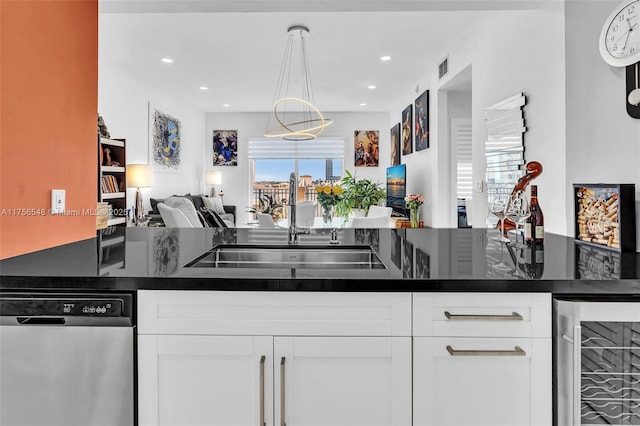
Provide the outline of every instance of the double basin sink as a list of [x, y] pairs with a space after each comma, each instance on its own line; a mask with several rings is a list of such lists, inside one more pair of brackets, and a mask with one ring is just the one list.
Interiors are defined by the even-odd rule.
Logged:
[[185, 266], [190, 267], [235, 268], [281, 268], [300, 269], [304, 268], [319, 269], [387, 269], [374, 250], [370, 246], [354, 245], [326, 246], [306, 245], [217, 245]]

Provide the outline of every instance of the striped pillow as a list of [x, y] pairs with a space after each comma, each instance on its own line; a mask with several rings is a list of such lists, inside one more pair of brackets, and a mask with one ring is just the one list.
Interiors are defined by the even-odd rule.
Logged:
[[227, 228], [229, 227], [225, 221], [220, 217], [220, 215], [213, 210], [205, 207], [204, 206], [201, 210], [204, 217], [210, 227], [216, 227]]

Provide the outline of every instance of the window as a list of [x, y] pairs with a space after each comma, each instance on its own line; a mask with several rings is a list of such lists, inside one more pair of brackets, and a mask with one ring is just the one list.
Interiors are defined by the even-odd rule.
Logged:
[[277, 204], [289, 204], [289, 177], [291, 172], [295, 170], [298, 181], [297, 201], [316, 200], [315, 186], [322, 184], [333, 184], [342, 178], [344, 167], [344, 157], [345, 145], [344, 141], [339, 139], [320, 138], [315, 140], [303, 141], [291, 141], [267, 139], [249, 140], [250, 183], [251, 205], [258, 208], [260, 198], [268, 194]]

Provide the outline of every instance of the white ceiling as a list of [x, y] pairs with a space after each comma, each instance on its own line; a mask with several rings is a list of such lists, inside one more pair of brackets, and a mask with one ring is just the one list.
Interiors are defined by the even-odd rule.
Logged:
[[[99, 61], [116, 63], [159, 87], [165, 87], [184, 100], [207, 112], [270, 111], [287, 36], [287, 28], [292, 25], [306, 25], [310, 30], [307, 46], [316, 104], [322, 111], [387, 111], [390, 104], [409, 101], [406, 94], [414, 94], [416, 85], [429, 78], [444, 55], [442, 48], [456, 38], [473, 19], [484, 13], [499, 13], [495, 9], [535, 8], [540, 2], [521, 0], [488, 1], [484, 0], [453, 1], [419, 0], [243, 0], [169, 1], [147, 0], [100, 0]], [[164, 57], [173, 58], [174, 64], [164, 64], [159, 60]], [[392, 61], [380, 62], [381, 55], [392, 55]], [[376, 84], [376, 90], [367, 89], [368, 84]], [[208, 86], [208, 91], [199, 90], [199, 86]]]

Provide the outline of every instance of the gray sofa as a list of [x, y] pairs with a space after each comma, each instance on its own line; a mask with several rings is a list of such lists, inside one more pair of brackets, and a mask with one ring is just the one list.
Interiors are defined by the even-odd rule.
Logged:
[[[151, 210], [148, 215], [150, 217], [149, 226], [164, 226], [164, 223], [156, 205], [165, 199], [155, 198], [150, 198]], [[202, 201], [202, 197], [208, 197], [202, 194], [198, 195], [184, 194], [186, 195], [171, 195], [175, 197], [185, 197], [191, 200], [197, 210], [204, 206], [204, 202]], [[224, 210], [227, 215], [226, 219], [232, 219], [234, 226], [236, 222], [236, 206], [224, 205]]]

